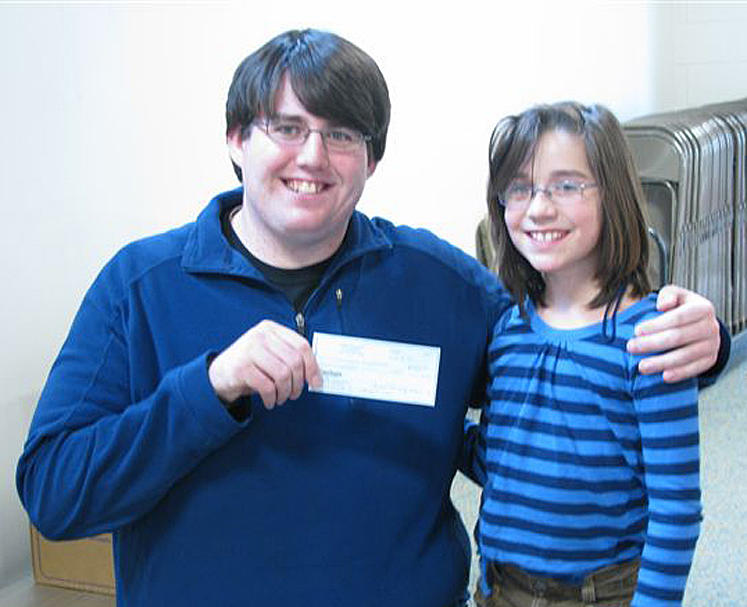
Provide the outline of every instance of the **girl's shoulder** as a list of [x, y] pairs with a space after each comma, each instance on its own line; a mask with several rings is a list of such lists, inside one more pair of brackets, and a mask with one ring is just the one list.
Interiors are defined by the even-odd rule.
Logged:
[[617, 311], [618, 321], [622, 323], [634, 325], [644, 320], [662, 314], [657, 309], [656, 305], [658, 294], [654, 291], [641, 298], [625, 297]]

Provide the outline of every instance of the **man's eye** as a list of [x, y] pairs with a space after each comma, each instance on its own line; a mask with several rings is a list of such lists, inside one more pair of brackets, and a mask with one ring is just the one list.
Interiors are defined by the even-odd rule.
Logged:
[[272, 123], [270, 127], [273, 133], [281, 136], [290, 138], [299, 136], [302, 134], [302, 130], [300, 126], [296, 124], [290, 123], [284, 123], [280, 122], [278, 123]]
[[350, 143], [355, 141], [355, 134], [349, 130], [343, 129], [333, 129], [326, 132], [326, 135], [329, 140], [338, 143]]

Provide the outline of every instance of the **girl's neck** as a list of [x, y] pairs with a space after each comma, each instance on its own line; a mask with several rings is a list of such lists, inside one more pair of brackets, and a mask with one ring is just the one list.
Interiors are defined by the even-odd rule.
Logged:
[[[603, 321], [608, 306], [604, 305], [593, 308], [589, 308], [589, 303], [596, 297], [600, 289], [598, 283], [590, 278], [586, 280], [573, 280], [566, 276], [562, 279], [558, 277], [546, 276], [545, 281], [546, 286], [544, 296], [545, 305], [537, 306], [537, 312], [541, 319], [549, 326], [560, 329], [574, 329], [589, 326]], [[618, 312], [627, 308], [639, 300], [632, 297], [628, 288], [618, 307]]]
[[564, 329], [574, 329], [594, 324], [603, 320], [604, 308], [589, 308], [589, 303], [600, 290], [594, 281], [588, 281], [580, 284], [576, 281], [564, 280], [554, 280], [550, 277], [545, 277], [544, 305], [537, 307], [537, 313], [545, 323], [555, 328]]

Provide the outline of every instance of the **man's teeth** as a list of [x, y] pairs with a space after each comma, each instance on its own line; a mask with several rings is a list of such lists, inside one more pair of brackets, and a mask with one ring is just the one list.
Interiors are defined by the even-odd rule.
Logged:
[[532, 239], [542, 242], [548, 242], [558, 240], [564, 236], [564, 232], [558, 231], [545, 231], [541, 232], [530, 232]]
[[293, 192], [304, 194], [315, 194], [321, 192], [324, 187], [324, 184], [318, 182], [314, 182], [302, 180], [287, 180], [287, 185]]

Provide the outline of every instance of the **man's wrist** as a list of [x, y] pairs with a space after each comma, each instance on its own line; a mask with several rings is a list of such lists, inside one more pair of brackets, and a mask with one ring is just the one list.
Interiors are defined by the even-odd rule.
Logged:
[[239, 396], [235, 399], [229, 400], [223, 397], [216, 389], [210, 373], [210, 369], [213, 362], [219, 353], [210, 353], [206, 358], [206, 365], [209, 379], [217, 397], [229, 414], [238, 422], [243, 422], [248, 418], [251, 412], [251, 396]]

